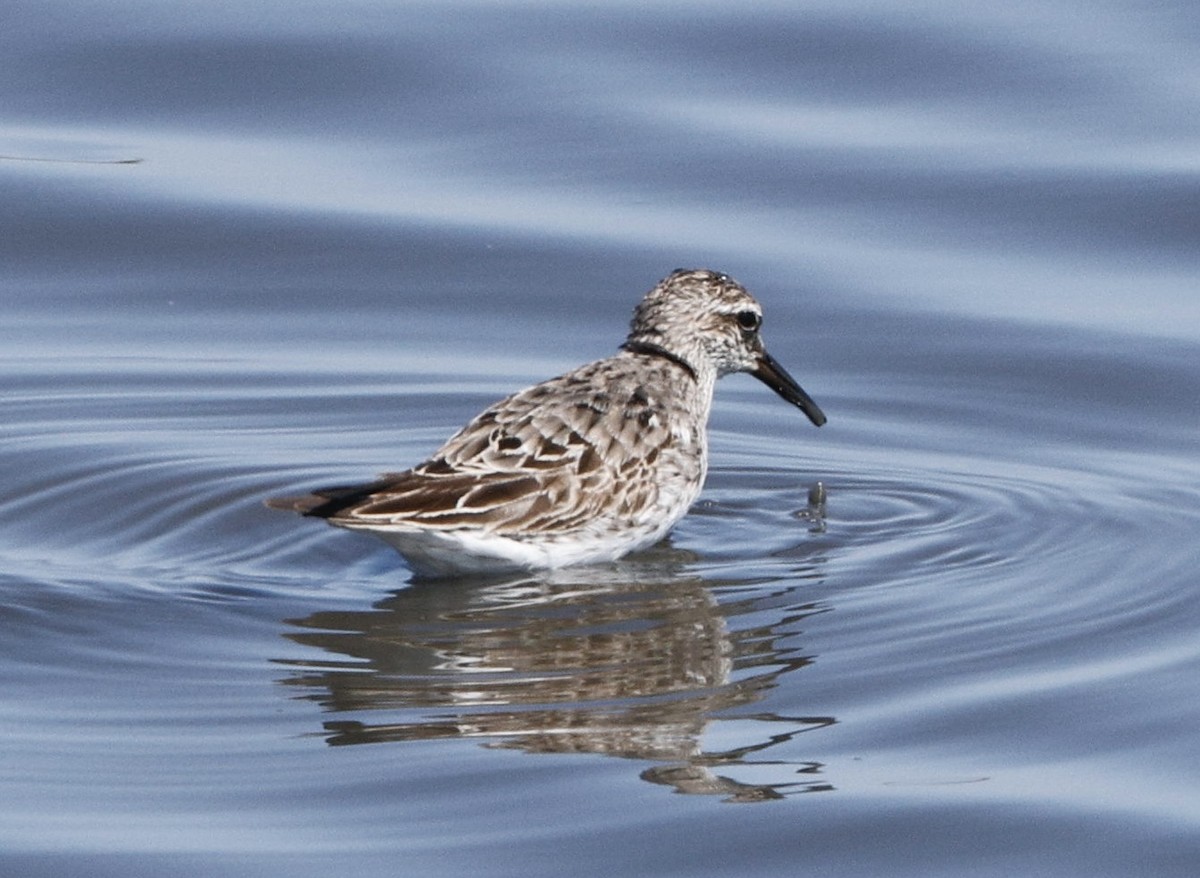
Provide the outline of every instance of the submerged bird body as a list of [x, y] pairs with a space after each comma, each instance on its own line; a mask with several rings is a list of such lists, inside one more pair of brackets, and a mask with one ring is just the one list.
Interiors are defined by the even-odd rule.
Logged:
[[758, 333], [762, 309], [738, 283], [716, 272], [678, 270], [655, 287], [636, 308], [628, 339], [618, 353], [516, 393], [481, 412], [426, 461], [405, 472], [386, 474], [370, 484], [322, 489], [304, 497], [270, 501], [272, 505], [327, 519], [332, 524], [376, 534], [400, 551], [418, 573], [433, 574], [550, 568], [612, 560], [660, 540], [697, 499], [707, 471], [706, 427], [717, 378], [731, 372], [750, 372], [802, 409], [818, 427], [825, 419], [819, 408], [765, 350]]

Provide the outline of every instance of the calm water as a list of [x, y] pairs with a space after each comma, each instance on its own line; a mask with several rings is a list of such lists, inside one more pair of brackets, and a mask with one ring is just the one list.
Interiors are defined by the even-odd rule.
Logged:
[[[0, 27], [0, 475], [0, 871], [12, 876], [621, 875], [1195, 875], [1200, 868], [1200, 295], [1200, 13], [1193, 2], [840, 3], [684, 4], [257, 3], [15, 2]], [[262, 508], [262, 498], [416, 463], [477, 409], [514, 389], [615, 349], [638, 297], [672, 268], [697, 264], [731, 272], [765, 302], [769, 345], [830, 415], [821, 431], [744, 375], [722, 381], [712, 425], [714, 466], [703, 499], [663, 546], [615, 565], [533, 577], [414, 584], [402, 560], [379, 542]], [[814, 481], [829, 491], [824, 518], [806, 508]]]

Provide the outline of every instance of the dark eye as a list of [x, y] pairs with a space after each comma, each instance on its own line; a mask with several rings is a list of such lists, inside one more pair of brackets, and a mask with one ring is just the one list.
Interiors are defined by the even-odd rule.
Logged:
[[761, 324], [761, 316], [756, 312], [747, 310], [737, 313], [736, 317], [737, 321], [742, 329], [748, 331], [757, 331]]

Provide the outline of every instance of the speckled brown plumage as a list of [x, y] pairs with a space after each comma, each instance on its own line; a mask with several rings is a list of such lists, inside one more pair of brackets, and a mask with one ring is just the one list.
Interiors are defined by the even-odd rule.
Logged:
[[483, 411], [424, 463], [365, 485], [320, 490], [304, 497], [273, 501], [271, 505], [293, 509], [344, 527], [373, 532], [395, 545], [421, 573], [548, 567], [612, 559], [657, 540], [685, 513], [700, 491], [707, 468], [706, 426], [716, 378], [733, 371], [750, 371], [820, 424], [825, 416], [764, 349], [758, 332], [762, 310], [743, 288], [724, 274], [679, 270], [657, 285], [636, 308], [627, 342], [618, 353], [512, 395]]

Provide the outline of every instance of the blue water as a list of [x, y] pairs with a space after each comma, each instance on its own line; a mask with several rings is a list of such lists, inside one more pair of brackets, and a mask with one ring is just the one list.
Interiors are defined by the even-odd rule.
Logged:
[[[354, 875], [1195, 875], [1200, 868], [1200, 555], [1200, 73], [1200, 13], [1191, 2], [807, 3], [526, 4], [17, 2], [5, 6], [0, 53], [0, 871], [17, 876]], [[768, 346], [830, 415], [820, 430], [744, 375], [719, 385], [708, 488], [666, 544], [617, 564], [537, 576], [419, 583], [383, 543], [263, 508], [263, 498], [415, 464], [482, 406], [519, 387], [614, 350], [641, 293], [678, 265], [727, 270], [764, 302]], [[829, 495], [823, 518], [806, 501], [818, 480]]]

